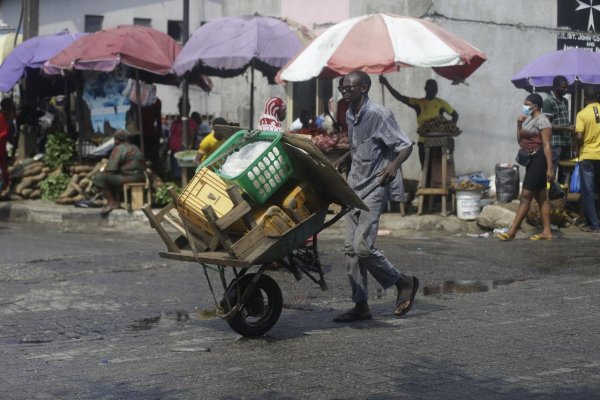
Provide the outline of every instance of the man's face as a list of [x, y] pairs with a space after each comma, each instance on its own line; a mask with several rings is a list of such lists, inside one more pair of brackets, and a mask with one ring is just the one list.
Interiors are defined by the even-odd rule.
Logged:
[[555, 94], [558, 96], [564, 96], [568, 91], [568, 87], [567, 82], [561, 82], [560, 84], [555, 87]]
[[353, 102], [357, 100], [362, 96], [362, 92], [363, 86], [359, 84], [358, 79], [352, 76], [347, 76], [344, 78], [343, 85], [338, 86], [338, 89], [342, 95], [342, 97], [346, 100]]

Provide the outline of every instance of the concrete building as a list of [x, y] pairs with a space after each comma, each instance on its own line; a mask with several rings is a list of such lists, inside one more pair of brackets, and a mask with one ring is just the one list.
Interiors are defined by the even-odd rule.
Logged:
[[[557, 36], [564, 30], [557, 27], [557, 15], [562, 3], [572, 3], [573, 13], [577, 8], [586, 21], [598, 17], [591, 4], [586, 8], [573, 0], [508, 0], [504, 1], [484, 0], [190, 0], [190, 34], [203, 22], [218, 17], [258, 13], [265, 15], [288, 17], [318, 31], [346, 18], [363, 14], [383, 12], [427, 18], [466, 40], [487, 54], [488, 60], [463, 84], [455, 86], [429, 69], [407, 68], [388, 76], [393, 86], [407, 96], [424, 97], [424, 82], [430, 78], [437, 79], [439, 86], [439, 96], [453, 105], [460, 117], [458, 125], [464, 131], [456, 140], [455, 162], [457, 175], [478, 170], [493, 175], [495, 163], [513, 162], [517, 148], [515, 137], [515, 121], [527, 92], [514, 88], [509, 79], [531, 60], [543, 54], [557, 49]], [[182, 18], [182, 0], [153, 1], [149, 0], [40, 0], [39, 34], [52, 33], [67, 28], [73, 31], [85, 31], [86, 25], [101, 20], [101, 28], [123, 24], [144, 23], [162, 31], [172, 33]], [[245, 75], [228, 79], [214, 79], [215, 89], [209, 95], [193, 88], [190, 93], [192, 108], [206, 114], [219, 115], [247, 127], [249, 121], [249, 76]], [[288, 124], [301, 107], [311, 105], [313, 113], [321, 110], [320, 102], [327, 95], [337, 96], [331, 85], [337, 82], [325, 81], [282, 86], [270, 85], [258, 72], [256, 76], [254, 121], [260, 116], [263, 100], [272, 95], [286, 96], [291, 105]], [[392, 109], [401, 125], [416, 142], [416, 120], [414, 111], [393, 99], [389, 93], [383, 94], [379, 84], [374, 83], [370, 97]], [[17, 25], [21, 1], [5, 0], [0, 3], [0, 16], [6, 24]], [[174, 113], [179, 92], [177, 88], [160, 88], [159, 94], [163, 99], [165, 112]], [[404, 171], [406, 177], [418, 178], [419, 163], [416, 155], [410, 158]]]

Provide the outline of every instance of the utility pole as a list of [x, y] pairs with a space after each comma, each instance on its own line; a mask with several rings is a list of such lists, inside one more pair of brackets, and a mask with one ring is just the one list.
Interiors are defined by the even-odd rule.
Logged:
[[[23, 40], [26, 40], [38, 36], [39, 28], [39, 0], [22, 0]], [[18, 136], [18, 143], [17, 158], [23, 159], [32, 156], [36, 151], [36, 136], [33, 125], [22, 124]], [[22, 92], [21, 103], [27, 106], [32, 110], [36, 110], [36, 90], [32, 87], [30, 79], [26, 79], [24, 89]]]
[[[188, 81], [187, 76], [184, 75], [182, 82], [182, 107], [181, 111], [182, 113], [181, 117], [182, 121], [182, 143], [185, 150], [190, 146], [193, 146], [194, 143], [188, 143], [189, 131], [188, 121], [189, 111], [187, 108], [189, 94], [188, 85]], [[189, 35], [189, 0], [183, 0], [183, 15], [182, 38], [182, 45], [185, 45], [188, 39]]]
[[23, 40], [25, 40], [38, 36], [39, 26], [39, 0], [22, 0], [23, 14]]

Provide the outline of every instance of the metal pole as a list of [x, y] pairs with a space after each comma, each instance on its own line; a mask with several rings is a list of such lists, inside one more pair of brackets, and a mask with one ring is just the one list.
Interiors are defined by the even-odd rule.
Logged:
[[[182, 144], [184, 149], [188, 149], [189, 146], [193, 146], [193, 143], [188, 143], [188, 137], [189, 133], [188, 120], [189, 111], [187, 107], [189, 95], [189, 91], [188, 80], [185, 75], [182, 81], [182, 106], [181, 110], [182, 130]], [[182, 38], [183, 46], [187, 42], [189, 34], [189, 0], [183, 0], [183, 15]]]
[[136, 89], [137, 107], [137, 120], [138, 130], [140, 137], [140, 147], [141, 151], [145, 156], [144, 143], [144, 135], [142, 123], [142, 115], [141, 96], [141, 92], [139, 76], [139, 71], [138, 69], [135, 70], [136, 84], [135, 91]]
[[83, 92], [82, 71], [75, 71], [76, 77], [76, 88], [77, 108], [78, 132], [79, 139], [78, 142], [78, 161], [82, 163], [83, 155], [83, 142], [84, 118], [84, 107]]
[[250, 98], [250, 116], [249, 127], [252, 131], [253, 127], [254, 113], [254, 58], [251, 62], [251, 77]]

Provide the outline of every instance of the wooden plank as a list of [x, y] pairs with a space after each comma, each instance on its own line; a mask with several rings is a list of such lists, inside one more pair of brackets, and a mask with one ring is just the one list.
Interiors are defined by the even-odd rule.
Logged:
[[421, 196], [424, 195], [445, 195], [448, 193], [448, 189], [444, 188], [423, 188], [417, 190], [417, 195]]
[[233, 254], [237, 257], [241, 259], [245, 258], [246, 255], [250, 253], [255, 246], [262, 240], [266, 238], [263, 230], [261, 226], [257, 226], [245, 235], [232, 245], [231, 249]]
[[245, 200], [243, 202], [233, 207], [234, 208], [218, 219], [215, 222], [219, 230], [223, 231], [231, 227], [234, 223], [238, 221], [248, 214], [251, 210], [250, 206]]
[[232, 248], [232, 243], [227, 233], [219, 229], [219, 227], [216, 223], [218, 218], [212, 206], [208, 205], [204, 207], [203, 206], [202, 210], [209, 224], [213, 230], [215, 235], [218, 237], [220, 242], [225, 249], [229, 254], [234, 255]]
[[150, 205], [142, 208], [142, 210], [148, 219], [151, 225], [157, 232], [165, 244], [169, 252], [177, 253], [181, 251], [180, 249], [170, 237], [166, 231], [162, 226], [160, 221], [154, 215], [151, 209]]
[[175, 207], [175, 206], [174, 202], [169, 202], [169, 204], [168, 204], [156, 214], [156, 219], [157, 217], [160, 221], [167, 213], [170, 213]]
[[192, 251], [183, 250], [179, 253], [167, 252], [159, 252], [159, 256], [163, 258], [171, 259], [180, 261], [197, 262], [216, 265], [237, 267], [244, 268], [248, 268], [253, 265], [247, 262], [248, 261], [241, 260], [231, 256], [225, 252], [206, 252], [198, 253], [197, 259], [194, 255]]
[[[231, 185], [226, 190], [228, 194], [234, 205], [238, 205], [247, 202], [243, 198], [240, 191], [238, 187]], [[249, 230], [253, 229], [257, 224], [250, 212], [249, 212], [244, 215], [242, 219], [246, 227]]]

